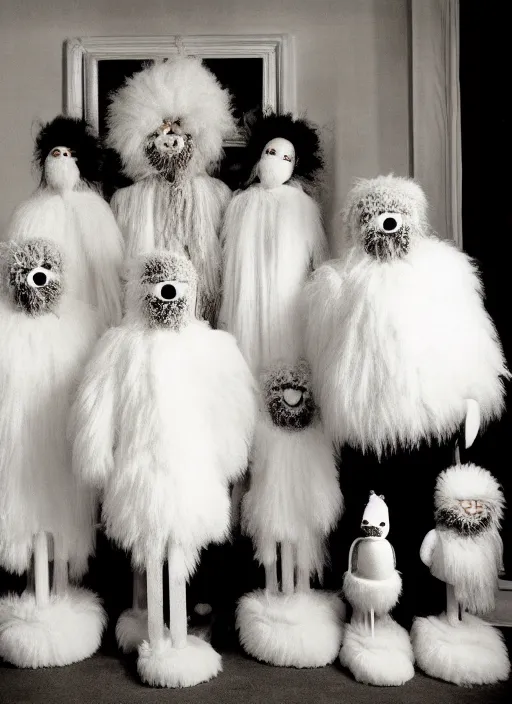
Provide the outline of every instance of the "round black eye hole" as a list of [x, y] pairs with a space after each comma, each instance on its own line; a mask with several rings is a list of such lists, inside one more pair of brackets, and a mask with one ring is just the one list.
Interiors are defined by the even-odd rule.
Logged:
[[274, 148], [270, 148], [266, 150], [266, 154], [272, 155], [276, 155], [276, 150]]
[[29, 272], [26, 280], [28, 285], [33, 288], [40, 288], [46, 286], [49, 282], [52, 277], [52, 272], [48, 270], [43, 267], [37, 267]]
[[364, 525], [368, 525], [369, 521], [368, 523], [368, 520], [363, 520], [362, 523]]
[[47, 280], [47, 275], [42, 272], [37, 272], [33, 275], [32, 279], [35, 285], [39, 287], [43, 286], [46, 284]]
[[389, 217], [384, 220], [383, 225], [383, 229], [386, 231], [391, 231], [397, 228], [397, 222], [394, 218], [390, 217]]
[[163, 299], [171, 301], [171, 300], [175, 299], [177, 294], [175, 286], [171, 284], [165, 284], [161, 289], [161, 293], [160, 291], [161, 296]]
[[385, 522], [381, 522], [379, 525], [382, 527], [384, 527], [386, 525]]

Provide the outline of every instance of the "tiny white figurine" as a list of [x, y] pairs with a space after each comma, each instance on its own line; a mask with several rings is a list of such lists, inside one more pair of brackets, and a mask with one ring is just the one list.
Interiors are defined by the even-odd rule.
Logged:
[[[265, 567], [265, 589], [255, 591], [242, 597], [237, 610], [237, 624], [244, 649], [259, 660], [280, 666], [319, 667], [332, 662], [338, 654], [342, 636], [343, 605], [338, 595], [310, 588], [310, 578], [317, 573], [321, 578], [325, 559], [325, 539], [343, 513], [343, 502], [331, 443], [325, 436], [311, 392], [309, 365], [303, 361], [296, 364], [277, 364], [264, 372], [261, 381], [263, 399], [253, 449], [250, 476], [250, 488], [242, 502], [242, 525], [253, 541], [258, 561]], [[280, 585], [278, 579], [278, 549], [280, 556]]]
[[[0, 354], [0, 565], [9, 571], [23, 574], [34, 564], [35, 594], [28, 588], [21, 596], [13, 595], [0, 598], [0, 656], [19, 667], [34, 668], [66, 665], [87, 658], [98, 649], [106, 617], [94, 593], [68, 585], [68, 576], [77, 580], [87, 571], [88, 559], [94, 548], [94, 515], [96, 504], [94, 493], [72, 474], [71, 451], [66, 432], [72, 395], [98, 335], [98, 315], [92, 307], [76, 299], [66, 290], [68, 281], [59, 251], [54, 243], [40, 239], [29, 239], [23, 242], [3, 244], [0, 250], [0, 326], [3, 334]], [[49, 561], [53, 561], [53, 581], [50, 586]]]
[[505, 644], [499, 631], [477, 616], [493, 611], [503, 548], [499, 529], [505, 503], [501, 488], [493, 476], [486, 470], [471, 464], [453, 466], [440, 474], [437, 480], [434, 500], [436, 528], [427, 533], [421, 547], [420, 556], [433, 575], [447, 584], [447, 609], [441, 615], [415, 619], [411, 633], [418, 665], [429, 675], [461, 685], [489, 684], [508, 679], [510, 665]]
[[[230, 506], [228, 486], [247, 467], [256, 409], [254, 381], [232, 335], [211, 329], [207, 323], [194, 318], [198, 277], [189, 259], [166, 251], [136, 257], [127, 275], [126, 313], [120, 326], [109, 331], [102, 337], [88, 366], [73, 410], [74, 466], [79, 475], [103, 491], [103, 518], [107, 535], [131, 553], [134, 570], [147, 571], [147, 613], [145, 641], [139, 646], [138, 671], [143, 681], [155, 686], [178, 687], [195, 685], [216, 676], [221, 668], [221, 657], [208, 642], [187, 634], [186, 581], [195, 570], [201, 549], [211, 542], [222, 542], [228, 536]], [[164, 628], [162, 567], [167, 558], [169, 572], [170, 630]]]
[[353, 608], [351, 622], [346, 627], [340, 658], [341, 663], [349, 668], [357, 680], [367, 684], [393, 686], [402, 685], [414, 676], [414, 656], [407, 631], [394, 621], [389, 614], [398, 601], [402, 587], [400, 575], [396, 569], [394, 549], [387, 539], [390, 528], [389, 512], [383, 496], [379, 496], [372, 491], [362, 519], [361, 528], [364, 536], [355, 540], [350, 549], [348, 570], [345, 574], [343, 588], [345, 596]]
[[104, 327], [118, 324], [121, 318], [121, 284], [120, 277], [124, 250], [121, 234], [110, 207], [101, 196], [102, 162], [102, 149], [98, 138], [94, 136], [84, 120], [60, 116], [42, 126], [36, 138], [34, 159], [41, 174], [41, 184], [33, 195], [16, 209], [7, 227], [4, 239], [20, 241], [41, 236], [56, 243], [66, 261], [66, 288], [81, 300], [94, 306], [98, 311]]

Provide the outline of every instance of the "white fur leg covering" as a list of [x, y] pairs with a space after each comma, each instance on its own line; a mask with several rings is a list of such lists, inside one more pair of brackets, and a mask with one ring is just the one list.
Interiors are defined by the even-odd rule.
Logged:
[[416, 618], [412, 627], [411, 636], [418, 666], [430, 676], [465, 686], [496, 683], [507, 679], [510, 672], [510, 664], [506, 646], [499, 631], [478, 617], [464, 613], [462, 621], [455, 625], [450, 625], [444, 612], [439, 616], [432, 616], [424, 618]]
[[355, 573], [347, 572], [345, 574], [343, 584], [343, 591], [346, 598], [355, 610], [362, 613], [369, 613], [372, 607], [376, 615], [381, 616], [388, 614], [391, 609], [395, 606], [401, 593], [402, 583], [399, 572], [395, 570], [392, 576], [385, 580], [374, 580], [358, 577]]
[[221, 655], [214, 650], [210, 644], [194, 636], [188, 636], [186, 647], [179, 649], [173, 648], [170, 638], [165, 638], [153, 645], [146, 641], [139, 647], [139, 655], [137, 668], [142, 681], [152, 686], [175, 688], [192, 686], [209, 680], [218, 675], [222, 668]]
[[148, 616], [147, 609], [127, 609], [120, 615], [116, 625], [116, 637], [119, 648], [125, 653], [136, 651], [143, 641], [148, 640]]
[[237, 628], [240, 634], [240, 641], [246, 652], [261, 661], [279, 666], [308, 667], [321, 667], [333, 662], [338, 654], [343, 634], [344, 605], [336, 593], [325, 592], [317, 590], [289, 595], [273, 594], [263, 590], [258, 590], [241, 597], [237, 610]]
[[33, 594], [26, 592], [20, 597], [11, 594], [0, 601], [0, 656], [17, 667], [32, 668], [62, 666], [77, 662], [91, 656], [99, 648], [106, 619], [105, 614], [96, 595], [84, 589], [70, 588], [62, 595], [51, 595], [48, 607], [38, 608]]
[[399, 686], [411, 679], [414, 675], [414, 656], [408, 632], [398, 624], [389, 616], [385, 616], [375, 621], [373, 639], [371, 634], [370, 625], [365, 623], [359, 618], [346, 625], [343, 643], [340, 653], [340, 662], [350, 670], [357, 681], [367, 684], [379, 686]]

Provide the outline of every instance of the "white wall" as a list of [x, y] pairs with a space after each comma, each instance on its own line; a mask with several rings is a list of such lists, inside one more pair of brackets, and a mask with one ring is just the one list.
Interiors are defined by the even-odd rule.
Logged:
[[35, 187], [35, 177], [31, 170], [32, 137], [37, 129], [36, 120], [49, 120], [62, 110], [62, 45], [66, 38], [84, 36], [174, 34], [290, 33], [296, 38], [298, 109], [322, 127], [327, 162], [323, 206], [328, 226], [355, 176], [370, 176], [392, 171], [404, 175], [409, 174], [409, 111], [408, 0], [54, 0], [46, 3], [39, 0], [0, 0], [0, 122], [2, 138], [0, 145], [0, 229], [4, 225], [12, 210]]

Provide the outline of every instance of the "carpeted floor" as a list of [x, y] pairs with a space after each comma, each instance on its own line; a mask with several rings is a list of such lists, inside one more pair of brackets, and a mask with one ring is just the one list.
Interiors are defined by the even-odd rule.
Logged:
[[[177, 704], [429, 704], [512, 704], [512, 683], [468, 689], [431, 679], [418, 672], [411, 682], [399, 688], [376, 688], [359, 684], [339, 665], [313, 670], [300, 670], [267, 666], [246, 657], [239, 653], [228, 653], [223, 656], [224, 670], [214, 681], [192, 688], [179, 690], [153, 689], [142, 685], [137, 677], [134, 658], [102, 654], [78, 664], [62, 668], [22, 671], [0, 663], [0, 704], [153, 704], [167, 702]], [[512, 633], [506, 633], [510, 652], [512, 644]]]

